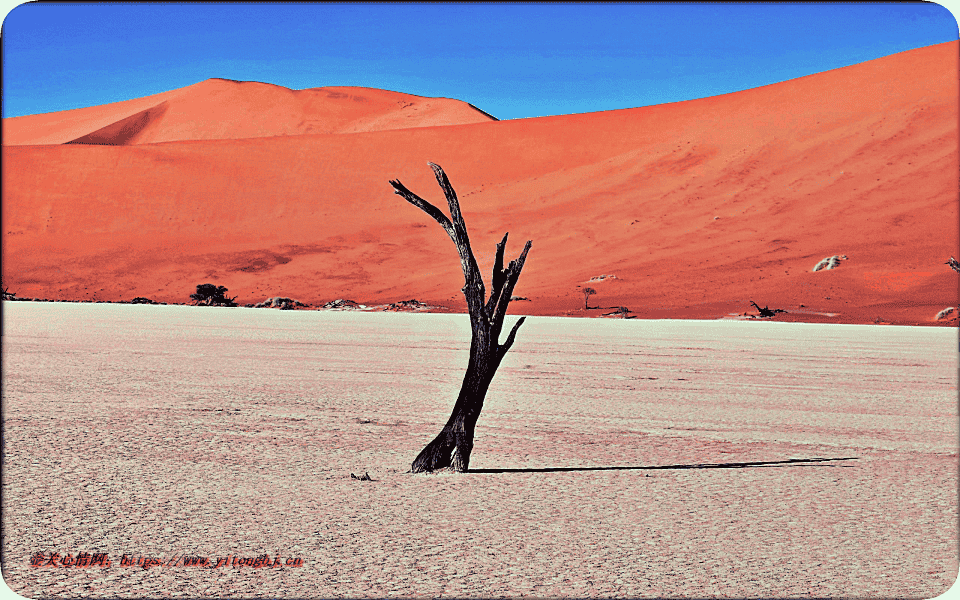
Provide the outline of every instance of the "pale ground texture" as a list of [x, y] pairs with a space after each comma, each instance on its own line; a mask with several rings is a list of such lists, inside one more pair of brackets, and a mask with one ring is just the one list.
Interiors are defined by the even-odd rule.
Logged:
[[[958, 341], [955, 329], [740, 322], [528, 319], [494, 381], [479, 423], [470, 474], [410, 475], [409, 463], [446, 420], [465, 368], [469, 329], [464, 315], [365, 314], [123, 305], [3, 303], [3, 576], [8, 586], [26, 597], [574, 597], [937, 597], [953, 584], [958, 574]], [[122, 554], [171, 560], [179, 555], [301, 558], [300, 567], [121, 567]], [[30, 567], [36, 553], [108, 553], [110, 567]], [[373, 482], [351, 479], [368, 472]]]

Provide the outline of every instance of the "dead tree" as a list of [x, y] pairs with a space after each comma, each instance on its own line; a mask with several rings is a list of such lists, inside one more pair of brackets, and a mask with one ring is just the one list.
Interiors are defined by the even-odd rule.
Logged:
[[584, 296], [585, 302], [585, 310], [587, 310], [591, 307], [588, 306], [588, 299], [590, 295], [594, 295], [598, 292], [592, 288], [588, 287], [582, 290]]
[[520, 256], [504, 269], [503, 258], [508, 233], [497, 246], [489, 298], [485, 299], [484, 283], [471, 248], [456, 194], [442, 168], [434, 163], [428, 163], [446, 197], [450, 212], [450, 219], [433, 205], [410, 191], [398, 180], [389, 181], [396, 193], [425, 212], [439, 223], [454, 242], [458, 250], [465, 281], [462, 291], [467, 303], [472, 331], [469, 361], [459, 394], [450, 417], [440, 433], [420, 453], [413, 462], [411, 469], [412, 473], [429, 472], [449, 467], [458, 472], [467, 472], [473, 444], [475, 427], [489, 386], [501, 361], [514, 342], [517, 331], [526, 317], [521, 317], [514, 325], [503, 344], [498, 343], [508, 305], [532, 242], [527, 241]]
[[0, 281], [0, 288], [2, 288], [2, 300], [16, 300], [16, 292], [12, 292], [8, 291], [8, 287]]
[[786, 313], [786, 311], [782, 309], [769, 309], [768, 305], [763, 308], [759, 307], [755, 302], [751, 301], [751, 303], [758, 311], [761, 318], [772, 317], [779, 313]]
[[958, 262], [955, 258], [951, 256], [950, 258], [945, 264], [949, 265], [950, 267], [959, 273], [960, 273], [960, 262]]

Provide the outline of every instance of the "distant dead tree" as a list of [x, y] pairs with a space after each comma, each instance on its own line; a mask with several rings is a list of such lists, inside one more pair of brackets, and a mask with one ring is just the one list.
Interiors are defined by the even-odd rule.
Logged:
[[955, 258], [951, 256], [950, 258], [945, 264], [949, 265], [952, 268], [959, 273], [960, 273], [960, 262], [958, 262]]
[[2, 279], [0, 279], [0, 288], [2, 288], [2, 300], [12, 300], [16, 299], [16, 292], [9, 292], [7, 285], [2, 282]]
[[758, 306], [755, 302], [751, 301], [751, 303], [758, 311], [760, 317], [772, 317], [779, 313], [786, 313], [786, 311], [782, 309], [771, 309], [767, 306], [762, 308]]
[[472, 338], [468, 365], [459, 394], [450, 417], [440, 433], [419, 454], [413, 462], [411, 469], [412, 473], [429, 472], [449, 467], [458, 472], [467, 472], [473, 446], [474, 432], [487, 390], [501, 361], [514, 342], [517, 331], [526, 318], [522, 316], [513, 326], [504, 344], [498, 343], [508, 305], [532, 242], [527, 241], [519, 257], [503, 268], [503, 256], [508, 233], [498, 242], [492, 276], [490, 297], [486, 300], [483, 280], [471, 248], [456, 194], [442, 168], [434, 163], [428, 163], [446, 197], [450, 212], [449, 219], [439, 209], [410, 191], [398, 180], [389, 181], [396, 193], [425, 212], [440, 224], [456, 245], [465, 279], [463, 291], [468, 307], [472, 331]]
[[584, 296], [585, 302], [585, 310], [589, 310], [588, 301], [589, 296], [594, 295], [597, 293], [595, 289], [588, 287], [581, 290]]

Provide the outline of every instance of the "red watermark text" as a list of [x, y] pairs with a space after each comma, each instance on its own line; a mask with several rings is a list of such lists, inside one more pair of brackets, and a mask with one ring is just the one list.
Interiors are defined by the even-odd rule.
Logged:
[[107, 553], [92, 553], [82, 552], [61, 554], [57, 552], [35, 552], [30, 559], [30, 566], [37, 568], [75, 568], [120, 566], [118, 567], [148, 569], [153, 567], [168, 568], [195, 568], [216, 569], [230, 567], [237, 569], [247, 567], [256, 569], [265, 568], [300, 567], [304, 565], [302, 557], [281, 557], [280, 553], [272, 557], [266, 554], [253, 557], [244, 557], [236, 555], [227, 555], [220, 557], [213, 557], [177, 554], [167, 558], [154, 557], [135, 554], [122, 554], [118, 560], [112, 561]]

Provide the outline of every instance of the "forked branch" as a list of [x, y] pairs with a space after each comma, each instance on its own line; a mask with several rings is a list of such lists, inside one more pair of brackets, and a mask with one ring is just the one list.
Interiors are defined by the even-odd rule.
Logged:
[[396, 193], [428, 214], [441, 225], [457, 246], [465, 279], [464, 293], [472, 316], [481, 317], [494, 327], [495, 333], [499, 333], [505, 313], [531, 243], [527, 242], [521, 255], [517, 260], [511, 261], [507, 269], [503, 268], [503, 259], [508, 233], [504, 235], [502, 241], [498, 243], [491, 281], [491, 291], [489, 299], [485, 300], [486, 294], [482, 278], [470, 245], [469, 238], [456, 193], [443, 169], [437, 164], [430, 162], [428, 164], [434, 172], [437, 180], [446, 197], [450, 211], [449, 218], [438, 208], [409, 190], [398, 180], [389, 180]]
[[491, 317], [494, 335], [498, 336], [509, 304], [512, 297], [513, 290], [518, 280], [526, 258], [527, 254], [531, 247], [532, 241], [528, 240], [525, 245], [523, 250], [518, 258], [510, 263], [504, 271], [504, 276], [505, 280], [497, 302], [495, 312]]
[[506, 280], [506, 275], [503, 266], [503, 257], [508, 235], [508, 231], [497, 245], [495, 260], [492, 272], [491, 283], [491, 292], [490, 297], [486, 304], [485, 309], [488, 319], [493, 313], [493, 309], [502, 291], [503, 285]]

